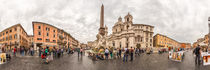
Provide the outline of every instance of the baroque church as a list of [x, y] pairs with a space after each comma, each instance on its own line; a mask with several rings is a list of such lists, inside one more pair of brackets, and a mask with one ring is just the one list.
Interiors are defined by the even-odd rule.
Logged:
[[112, 34], [108, 35], [108, 27], [106, 26], [104, 26], [104, 7], [102, 4], [101, 8], [100, 19], [100, 26], [99, 31], [96, 37], [97, 37], [97, 40], [94, 41], [92, 46], [97, 47], [101, 47], [101, 46], [106, 48], [107, 47], [121, 48], [128, 47], [128, 48], [135, 47], [136, 49], [137, 45], [140, 45], [141, 48], [152, 48], [153, 46], [153, 37], [154, 31], [153, 33], [154, 26], [143, 24], [134, 24], [133, 22], [133, 18], [131, 14], [129, 12], [124, 18], [124, 22], [123, 20], [120, 16], [117, 21], [112, 28]]

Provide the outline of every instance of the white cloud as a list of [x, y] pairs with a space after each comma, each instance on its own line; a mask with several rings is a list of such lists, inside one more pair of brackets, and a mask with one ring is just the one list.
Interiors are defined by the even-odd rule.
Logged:
[[83, 42], [96, 40], [96, 34], [98, 33], [100, 12], [100, 7], [103, 2], [105, 9], [105, 23], [109, 29], [109, 33], [111, 33], [111, 29], [117, 20], [119, 16], [124, 17], [129, 11], [133, 15], [135, 24], [147, 24], [155, 26], [155, 33], [160, 33], [172, 38], [178, 41], [183, 42], [188, 42], [192, 43], [192, 42], [208, 33], [208, 23], [207, 19], [210, 15], [210, 4], [210, 0], [204, 0], [200, 1], [196, 0], [102, 0], [52, 0], [0, 0], [0, 31], [18, 23], [21, 23], [29, 35], [33, 33], [32, 28], [32, 21], [39, 21], [48, 23], [63, 29], [68, 32], [74, 37], [80, 41]]

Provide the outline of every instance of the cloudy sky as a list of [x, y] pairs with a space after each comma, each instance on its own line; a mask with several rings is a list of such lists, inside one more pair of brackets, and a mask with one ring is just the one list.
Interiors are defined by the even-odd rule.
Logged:
[[150, 25], [155, 26], [154, 32], [162, 34], [174, 39], [180, 42], [187, 42], [192, 43], [197, 39], [202, 37], [208, 33], [208, 18], [210, 15], [210, 0], [0, 0], [0, 31], [4, 30], [4, 29], [16, 24], [20, 23], [24, 28], [28, 34], [32, 35], [33, 33], [32, 25], [32, 21], [38, 21], [48, 23], [57, 27], [63, 29], [68, 32], [74, 37], [81, 42], [85, 43], [88, 41], [92, 41], [96, 39], [96, 34], [98, 33], [100, 12], [100, 7], [103, 2], [105, 9], [105, 23], [109, 29], [109, 34], [111, 33], [111, 29], [117, 20], [119, 16], [124, 17], [129, 11], [133, 16], [133, 20], [134, 24], [146, 24]]

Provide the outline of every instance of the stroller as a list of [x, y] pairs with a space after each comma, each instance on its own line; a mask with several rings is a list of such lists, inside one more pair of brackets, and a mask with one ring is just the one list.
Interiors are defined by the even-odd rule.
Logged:
[[50, 64], [48, 63], [53, 60], [53, 57], [50, 55], [43, 54], [41, 55], [42, 61], [42, 63], [46, 64]]

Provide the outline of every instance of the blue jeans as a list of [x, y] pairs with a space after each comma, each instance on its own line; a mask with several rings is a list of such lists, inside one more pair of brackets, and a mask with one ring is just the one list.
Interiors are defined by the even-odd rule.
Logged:
[[127, 63], [128, 55], [126, 54], [124, 54], [123, 61], [124, 63], [126, 61]]

